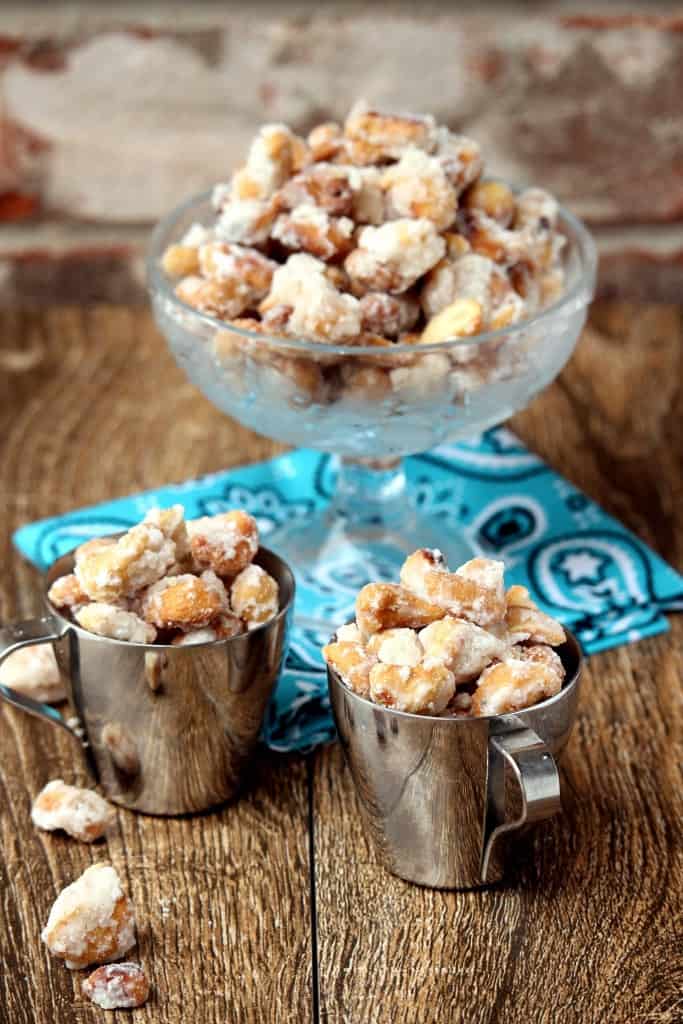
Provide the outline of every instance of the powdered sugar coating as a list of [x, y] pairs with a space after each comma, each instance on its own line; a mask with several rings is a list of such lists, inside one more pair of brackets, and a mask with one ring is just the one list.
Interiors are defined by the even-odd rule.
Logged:
[[426, 218], [433, 222], [438, 231], [444, 231], [453, 224], [458, 206], [457, 192], [449, 179], [440, 160], [412, 146], [403, 153], [399, 162], [386, 170], [382, 177], [382, 187], [385, 191], [390, 215], [397, 217]]
[[286, 332], [294, 337], [311, 338], [332, 343], [345, 341], [358, 335], [361, 322], [359, 302], [353, 296], [339, 292], [325, 275], [325, 266], [322, 262], [307, 254], [294, 254], [275, 272], [270, 293], [259, 308], [263, 315], [276, 306], [286, 306], [292, 309], [286, 325]]
[[205, 517], [188, 521], [187, 525], [193, 557], [198, 568], [212, 570], [220, 576], [229, 577], [234, 576], [249, 564], [258, 550], [258, 528], [255, 520], [247, 513], [240, 510], [234, 510], [229, 512], [210, 517]]
[[368, 226], [359, 231], [357, 248], [347, 257], [344, 265], [353, 285], [363, 293], [367, 291], [387, 291], [393, 294], [399, 294], [405, 291], [441, 259], [445, 252], [445, 243], [430, 220], [423, 218], [401, 218], [376, 227]]

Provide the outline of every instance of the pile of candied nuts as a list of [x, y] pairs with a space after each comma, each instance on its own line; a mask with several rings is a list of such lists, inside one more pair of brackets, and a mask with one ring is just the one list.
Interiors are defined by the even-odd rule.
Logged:
[[[383, 113], [361, 101], [352, 108], [343, 126], [326, 122], [313, 129], [305, 140], [280, 123], [263, 126], [251, 144], [246, 161], [228, 183], [216, 185], [212, 199], [218, 217], [211, 228], [194, 224], [179, 242], [166, 248], [161, 265], [175, 281], [176, 295], [189, 306], [254, 333], [331, 344], [378, 349], [376, 356], [359, 359], [291, 355], [228, 330], [218, 331], [212, 345], [220, 363], [233, 366], [242, 356], [269, 366], [316, 402], [356, 391], [374, 399], [414, 384], [416, 365], [419, 377], [442, 377], [456, 366], [472, 388], [492, 375], [496, 361], [492, 347], [483, 355], [465, 344], [443, 353], [418, 354], [420, 345], [474, 336], [514, 325], [559, 298], [565, 286], [562, 253], [565, 238], [557, 229], [558, 203], [547, 191], [531, 187], [516, 195], [502, 181], [482, 180], [483, 162], [479, 144], [438, 124], [428, 115]], [[416, 356], [388, 352], [396, 342], [415, 346]]]
[[140, 522], [118, 538], [106, 537], [90, 540], [74, 550], [74, 572], [56, 579], [47, 594], [52, 605], [70, 614], [81, 627], [102, 636], [135, 643], [194, 644], [229, 638], [258, 627], [278, 613], [279, 593], [277, 581], [253, 561], [259, 546], [258, 527], [253, 517], [239, 509], [186, 522], [181, 504], [167, 509], [151, 509]]
[[516, 585], [504, 590], [503, 562], [476, 557], [450, 573], [440, 552], [421, 548], [407, 558], [400, 572], [400, 584], [370, 583], [359, 592], [356, 602], [356, 622], [340, 627], [333, 642], [323, 649], [324, 658], [352, 691], [384, 706], [411, 713], [451, 716], [486, 716], [518, 711], [559, 693], [565, 676], [564, 665], [554, 649], [566, 640], [562, 626], [536, 606], [525, 587]]

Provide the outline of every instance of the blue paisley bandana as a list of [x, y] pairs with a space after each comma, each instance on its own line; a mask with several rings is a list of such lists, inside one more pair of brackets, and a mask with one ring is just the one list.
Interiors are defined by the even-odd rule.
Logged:
[[[457, 527], [465, 533], [475, 553], [506, 559], [506, 581], [527, 585], [539, 606], [572, 628], [588, 654], [663, 632], [669, 627], [663, 612], [683, 608], [683, 579], [643, 543], [529, 451], [505, 428], [493, 428], [476, 441], [440, 447], [407, 460], [407, 473], [422, 508], [443, 522], [444, 532]], [[139, 521], [150, 507], [182, 503], [188, 518], [214, 514], [240, 506], [256, 517], [265, 544], [272, 529], [295, 520], [303, 521], [328, 501], [334, 484], [335, 458], [303, 449], [266, 462], [233, 469], [197, 480], [115, 500], [24, 526], [13, 537], [17, 548], [40, 569], [88, 538], [122, 530]], [[277, 751], [306, 751], [334, 736], [320, 647], [329, 639], [329, 630], [317, 630], [315, 620], [337, 624], [352, 617], [355, 594], [367, 579], [354, 578], [347, 568], [330, 565], [318, 577], [299, 579], [296, 615], [288, 661], [271, 704], [264, 730], [264, 742]]]

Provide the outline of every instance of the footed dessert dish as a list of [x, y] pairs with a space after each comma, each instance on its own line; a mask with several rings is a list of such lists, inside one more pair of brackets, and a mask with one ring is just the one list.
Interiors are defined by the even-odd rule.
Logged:
[[[359, 101], [342, 124], [320, 123], [304, 138], [281, 123], [259, 128], [240, 167], [209, 194], [190, 198], [157, 226], [149, 249], [148, 278], [155, 318], [180, 366], [219, 409], [275, 439], [339, 456], [337, 483], [329, 507], [302, 524], [286, 523], [268, 542], [301, 573], [314, 580], [334, 565], [354, 578], [387, 579], [416, 545], [434, 548], [442, 533], [409, 492], [399, 457], [479, 433], [516, 412], [553, 379], [570, 356], [584, 322], [594, 286], [596, 252], [586, 229], [542, 187], [516, 189], [501, 180], [486, 178], [485, 156], [477, 142], [440, 125], [429, 115], [384, 112]], [[453, 535], [443, 540], [449, 560], [456, 565], [473, 554], [464, 538]]]

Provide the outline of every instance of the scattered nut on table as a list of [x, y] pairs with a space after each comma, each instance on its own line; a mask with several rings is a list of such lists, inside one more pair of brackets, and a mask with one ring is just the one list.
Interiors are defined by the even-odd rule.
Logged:
[[143, 967], [136, 963], [125, 962], [114, 964], [108, 964], [98, 968], [83, 981], [82, 990], [87, 998], [101, 1008], [108, 1010], [133, 1008], [142, 1006], [149, 997], [150, 985]]
[[48, 831], [61, 830], [82, 842], [91, 843], [103, 836], [113, 821], [114, 813], [113, 808], [98, 794], [92, 790], [67, 785], [62, 779], [55, 779], [48, 783], [34, 800], [31, 810], [31, 817], [34, 824], [41, 829]]

